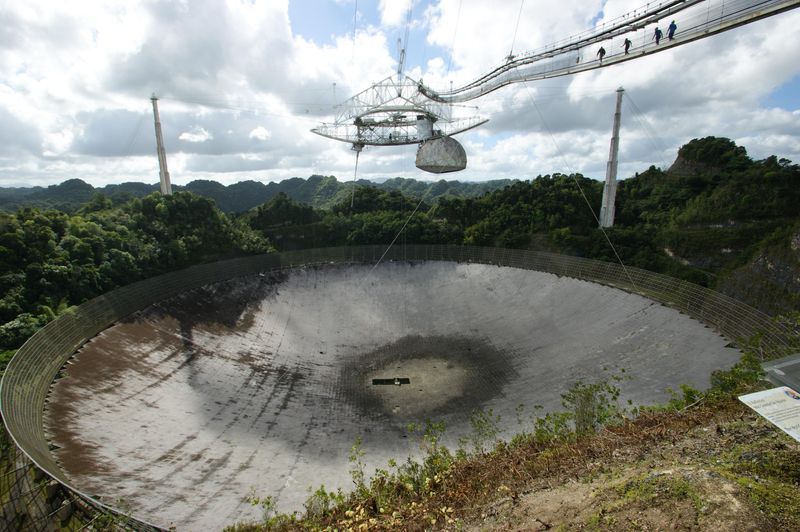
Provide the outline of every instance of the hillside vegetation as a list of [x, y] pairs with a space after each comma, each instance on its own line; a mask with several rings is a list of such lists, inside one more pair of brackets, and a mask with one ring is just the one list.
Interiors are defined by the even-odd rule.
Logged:
[[196, 263], [244, 254], [269, 252], [273, 248], [259, 233], [226, 216], [214, 206], [213, 201], [185, 192], [180, 192], [170, 196], [154, 194], [113, 207], [109, 199], [99, 195], [73, 215], [55, 210], [22, 209], [12, 214], [0, 213], [0, 319], [0, 350], [16, 349], [40, 327], [68, 308], [116, 287], [141, 279]]
[[[461, 197], [499, 184], [424, 183], [400, 178], [378, 186], [362, 183], [354, 187], [320, 176], [265, 186], [289, 190], [303, 202], [280, 190], [267, 201], [239, 215], [224, 214], [212, 200], [184, 190], [166, 198], [157, 193], [122, 201], [122, 196], [99, 194], [83, 182], [69, 181], [55, 187], [66, 202], [82, 196], [85, 200], [76, 211], [28, 208], [0, 214], [0, 350], [14, 350], [39, 327], [68, 308], [108, 290], [142, 278], [194, 264], [243, 254], [337, 245], [387, 244], [397, 238], [395, 245], [410, 243], [498, 246], [546, 250], [611, 261], [618, 260], [592, 214], [599, 211], [603, 184], [579, 175], [554, 174], [511, 183], [477, 197]], [[666, 172], [653, 167], [619, 184], [616, 225], [606, 233], [625, 264], [662, 272], [721, 290], [775, 315], [800, 309], [800, 167], [775, 156], [756, 162], [730, 140], [711, 137], [693, 140], [680, 149], [675, 164]], [[251, 182], [226, 187], [212, 182], [193, 182], [207, 192], [255, 187]], [[325, 210], [313, 206], [322, 202], [330, 205]]]
[[479, 197], [440, 197], [435, 201], [424, 194], [413, 196], [359, 185], [352, 199], [346, 195], [328, 209], [312, 209], [283, 194], [241, 216], [246, 223], [270, 239], [279, 250], [327, 245], [380, 244], [389, 242], [407, 222], [399, 243], [446, 243], [523, 248], [557, 252], [610, 261], [622, 260], [625, 264], [664, 273], [720, 290], [774, 315], [800, 309], [800, 208], [800, 167], [773, 156], [761, 161], [752, 161], [743, 149], [727, 139], [710, 137], [691, 141], [680, 150], [673, 166], [666, 172], [653, 167], [618, 184], [615, 226], [606, 232], [616, 251], [609, 245], [594, 216], [599, 211], [603, 184], [579, 175], [544, 175], [528, 181], [519, 181]]
[[[491, 412], [477, 415], [471, 453], [447, 450], [437, 444], [443, 428], [431, 423], [418, 434], [425, 456], [423, 462], [396, 463], [372, 478], [363, 470], [357, 444], [352, 454], [354, 493], [329, 493], [322, 487], [309, 496], [305, 517], [274, 515], [270, 499], [251, 498], [266, 512], [262, 523], [236, 525], [236, 529], [335, 527], [483, 529], [511, 525], [524, 529], [648, 529], [699, 528], [734, 530], [800, 528], [800, 447], [752, 415], [734, 399], [737, 394], [758, 389], [758, 362], [751, 353], [731, 372], [715, 375], [708, 393], [684, 388], [660, 411], [629, 412], [615, 403], [619, 391], [610, 383], [578, 383], [564, 398], [565, 411], [527, 420], [512, 443], [496, 443]], [[379, 185], [361, 181], [354, 186], [321, 176], [267, 185], [249, 181], [228, 187], [202, 180], [165, 198], [142, 183], [110, 186], [101, 191], [75, 179], [47, 189], [5, 189], [7, 212], [0, 212], [0, 371], [18, 346], [43, 325], [69, 308], [120, 285], [194, 264], [249, 254], [335, 245], [426, 243], [501, 246], [559, 252], [611, 261], [618, 260], [591, 211], [599, 212], [603, 184], [580, 175], [553, 174], [528, 180], [474, 185], [394, 179]], [[667, 171], [651, 167], [619, 184], [615, 226], [606, 233], [624, 264], [662, 272], [718, 289], [776, 315], [800, 312], [800, 167], [776, 156], [755, 162], [729, 139], [709, 137], [688, 142]], [[583, 494], [589, 503], [577, 505], [575, 494]], [[40, 206], [14, 208], [27, 202]]]
[[712, 387], [704, 393], [684, 386], [666, 405], [629, 411], [617, 403], [618, 387], [609, 383], [579, 383], [562, 396], [564, 410], [539, 417], [519, 416], [520, 432], [509, 442], [499, 441], [491, 411], [473, 416], [473, 433], [466, 445], [454, 451], [439, 444], [443, 426], [429, 422], [422, 433], [408, 435], [419, 439], [422, 458], [390, 463], [370, 476], [363, 471], [362, 453], [357, 442], [350, 457], [353, 489], [350, 493], [325, 491], [324, 485], [311, 492], [300, 514], [276, 514], [272, 499], [250, 496], [250, 502], [263, 508], [261, 521], [236, 523], [227, 532], [252, 532], [266, 530], [612, 530], [797, 530], [800, 526], [800, 444], [738, 402], [737, 395], [762, 389], [760, 365], [750, 350], [732, 370], [712, 374]]
[[[227, 186], [214, 181], [204, 180], [194, 180], [184, 186], [172, 185], [173, 191], [187, 191], [214, 200], [218, 208], [226, 213], [239, 213], [250, 209], [270, 200], [279, 194], [284, 194], [294, 200], [321, 209], [327, 208], [351, 195], [354, 183], [339, 182], [334, 176], [313, 175], [307, 179], [291, 178], [283, 181], [267, 183], [252, 181], [242, 181]], [[47, 187], [15, 188], [0, 188], [0, 211], [12, 212], [25, 207], [44, 209], [55, 209], [72, 213], [91, 200], [96, 193], [110, 198], [117, 206], [135, 198], [140, 198], [160, 190], [159, 185], [134, 182], [112, 184], [97, 188], [79, 179], [72, 179], [59, 184]], [[420, 181], [412, 179], [395, 178], [378, 183], [359, 179], [355, 184], [359, 186], [367, 186], [389, 191], [395, 190], [406, 194], [423, 195], [432, 200], [442, 197], [475, 197], [507, 186], [512, 180], [494, 180], [478, 183], [468, 183], [441, 180], [436, 182]]]

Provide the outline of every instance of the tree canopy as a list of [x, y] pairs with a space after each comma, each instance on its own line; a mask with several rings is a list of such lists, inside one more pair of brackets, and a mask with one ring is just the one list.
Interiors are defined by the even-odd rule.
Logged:
[[[290, 180], [266, 201], [239, 215], [224, 214], [211, 199], [181, 190], [170, 196], [92, 193], [76, 208], [63, 210], [28, 207], [0, 214], [0, 350], [17, 348], [36, 329], [68, 308], [113, 288], [149, 276], [203, 262], [252, 253], [340, 245], [407, 243], [481, 245], [544, 250], [625, 263], [721, 288], [768, 311], [799, 309], [792, 279], [800, 278], [800, 256], [795, 241], [800, 242], [800, 167], [775, 156], [756, 162], [729, 139], [710, 137], [691, 141], [680, 150], [675, 164], [667, 171], [652, 167], [618, 184], [615, 225], [603, 234], [597, 223], [603, 184], [583, 176], [555, 174], [510, 183], [475, 197], [451, 195], [458, 185], [443, 181], [422, 186], [415, 180], [392, 180], [382, 187], [361, 182], [344, 187], [332, 177], [314, 176], [308, 180]], [[66, 182], [59, 190], [83, 195], [90, 191], [80, 182]], [[226, 188], [211, 182], [194, 182], [208, 193]], [[769, 296], [747, 292], [753, 286], [765, 286]], [[250, 190], [261, 185], [245, 181], [239, 188]], [[313, 207], [324, 198], [329, 208]]]
[[68, 214], [60, 211], [25, 208], [13, 213], [0, 213], [0, 284], [3, 294], [0, 304], [0, 349], [16, 348], [39, 327], [70, 306], [81, 303], [106, 291], [142, 278], [193, 264], [242, 254], [267, 252], [272, 249], [267, 240], [248, 226], [228, 218], [214, 206], [213, 201], [187, 192], [179, 192], [170, 196], [153, 194], [115, 208], [105, 196], [96, 196], [75, 214]]

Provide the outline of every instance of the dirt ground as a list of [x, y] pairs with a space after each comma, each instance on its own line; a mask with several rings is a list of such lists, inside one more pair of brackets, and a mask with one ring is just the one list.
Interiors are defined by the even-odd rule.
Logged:
[[800, 444], [730, 396], [716, 399], [702, 399], [679, 411], [641, 412], [637, 417], [577, 441], [538, 443], [529, 439], [496, 446], [492, 452], [472, 456], [425, 480], [424, 494], [399, 499], [385, 498], [375, 489], [362, 496], [354, 496], [322, 518], [287, 519], [230, 528], [238, 532], [269, 530], [360, 530], [535, 531], [550, 530], [643, 531], [684, 530], [719, 531], [779, 531], [800, 530]]
[[454, 529], [478, 531], [501, 530], [713, 530], [736, 531], [765, 530], [796, 530], [800, 520], [797, 510], [800, 475], [800, 444], [743, 407], [731, 415], [712, 419], [681, 434], [668, 433], [664, 440], [647, 447], [621, 447], [613, 451], [611, 460], [585, 464], [585, 470], [572, 478], [538, 479], [519, 493], [500, 485], [496, 500], [476, 510], [474, 516], [450, 525]]

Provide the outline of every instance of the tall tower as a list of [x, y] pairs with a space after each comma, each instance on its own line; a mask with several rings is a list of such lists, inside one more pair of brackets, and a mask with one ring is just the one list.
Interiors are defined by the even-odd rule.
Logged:
[[599, 221], [601, 227], [612, 227], [614, 222], [615, 206], [615, 199], [617, 184], [616, 180], [618, 163], [619, 135], [621, 116], [621, 105], [624, 89], [621, 87], [616, 90], [617, 95], [609, 157], [607, 168], [606, 178], [604, 187]]
[[157, 153], [159, 165], [160, 177], [160, 183], [161, 193], [164, 195], [171, 195], [172, 191], [169, 174], [167, 167], [166, 155], [162, 137], [161, 125], [159, 116], [157, 102], [158, 100], [154, 92], [151, 98], [154, 116], [157, 147]]

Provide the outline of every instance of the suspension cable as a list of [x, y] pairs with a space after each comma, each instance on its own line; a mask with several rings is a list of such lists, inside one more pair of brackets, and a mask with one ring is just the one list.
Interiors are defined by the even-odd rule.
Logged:
[[431, 189], [430, 187], [423, 195], [418, 203], [405, 222], [381, 256], [375, 264], [370, 271], [370, 274], [378, 266], [394, 244], [395, 242], [403, 232], [405, 228], [419, 208], [430, 191]]
[[131, 153], [134, 144], [140, 132], [143, 123], [147, 114], [147, 109], [145, 109], [140, 115], [132, 133], [125, 145], [125, 146], [122, 152], [122, 157], [128, 157]]
[[520, 8], [518, 14], [514, 33], [513, 35], [511, 47], [508, 55], [508, 59], [511, 60], [513, 59], [513, 51], [520, 21], [523, 8], [524, 4], [524, 0], [521, 0]]
[[[253, 113], [258, 113], [258, 115], [268, 116], [309, 122], [318, 123], [317, 119], [304, 116], [270, 112], [258, 107], [248, 107], [231, 105], [208, 100], [204, 101], [199, 99], [195, 100], [182, 98], [168, 97], [161, 97], [160, 101], [168, 101], [199, 106], [208, 108]], [[289, 103], [300, 103], [307, 106], [324, 106], [324, 104], [320, 104], [305, 102], [286, 102]]]
[[356, 152], [356, 156], [354, 172], [351, 190], [351, 200], [350, 209], [352, 214], [354, 204], [354, 200], [356, 184], [356, 180], [358, 167], [359, 157], [364, 145], [359, 144], [353, 144], [352, 149]]
[[[449, 56], [446, 74], [445, 77], [449, 76], [453, 59], [453, 53], [455, 48], [455, 44], [460, 20], [460, 16], [462, 5], [462, 0], [459, 0], [458, 8], [455, 26]], [[451, 89], [452, 92], [452, 86]]]
[[574, 183], [601, 231], [628, 279], [636, 292], [640, 291], [639, 290], [617, 250], [613, 244], [604, 227], [600, 224], [600, 220], [575, 176], [575, 171], [567, 161], [554, 136], [538, 106], [532, 94], [527, 82], [523, 81], [523, 85], [540, 119], [554, 146], [563, 166], [567, 168]]
[[[630, 95], [624, 93], [624, 98], [633, 112], [634, 119], [638, 122], [640, 126], [650, 141], [657, 153], [664, 154], [666, 151], [663, 145], [659, 141], [644, 114]], [[665, 171], [668, 167], [666, 160], [659, 156], [659, 161]]]
[[353, 36], [352, 40], [351, 63], [354, 59], [356, 44], [356, 32], [357, 26], [358, 4], [358, 0], [355, 0], [355, 6], [353, 18]]

